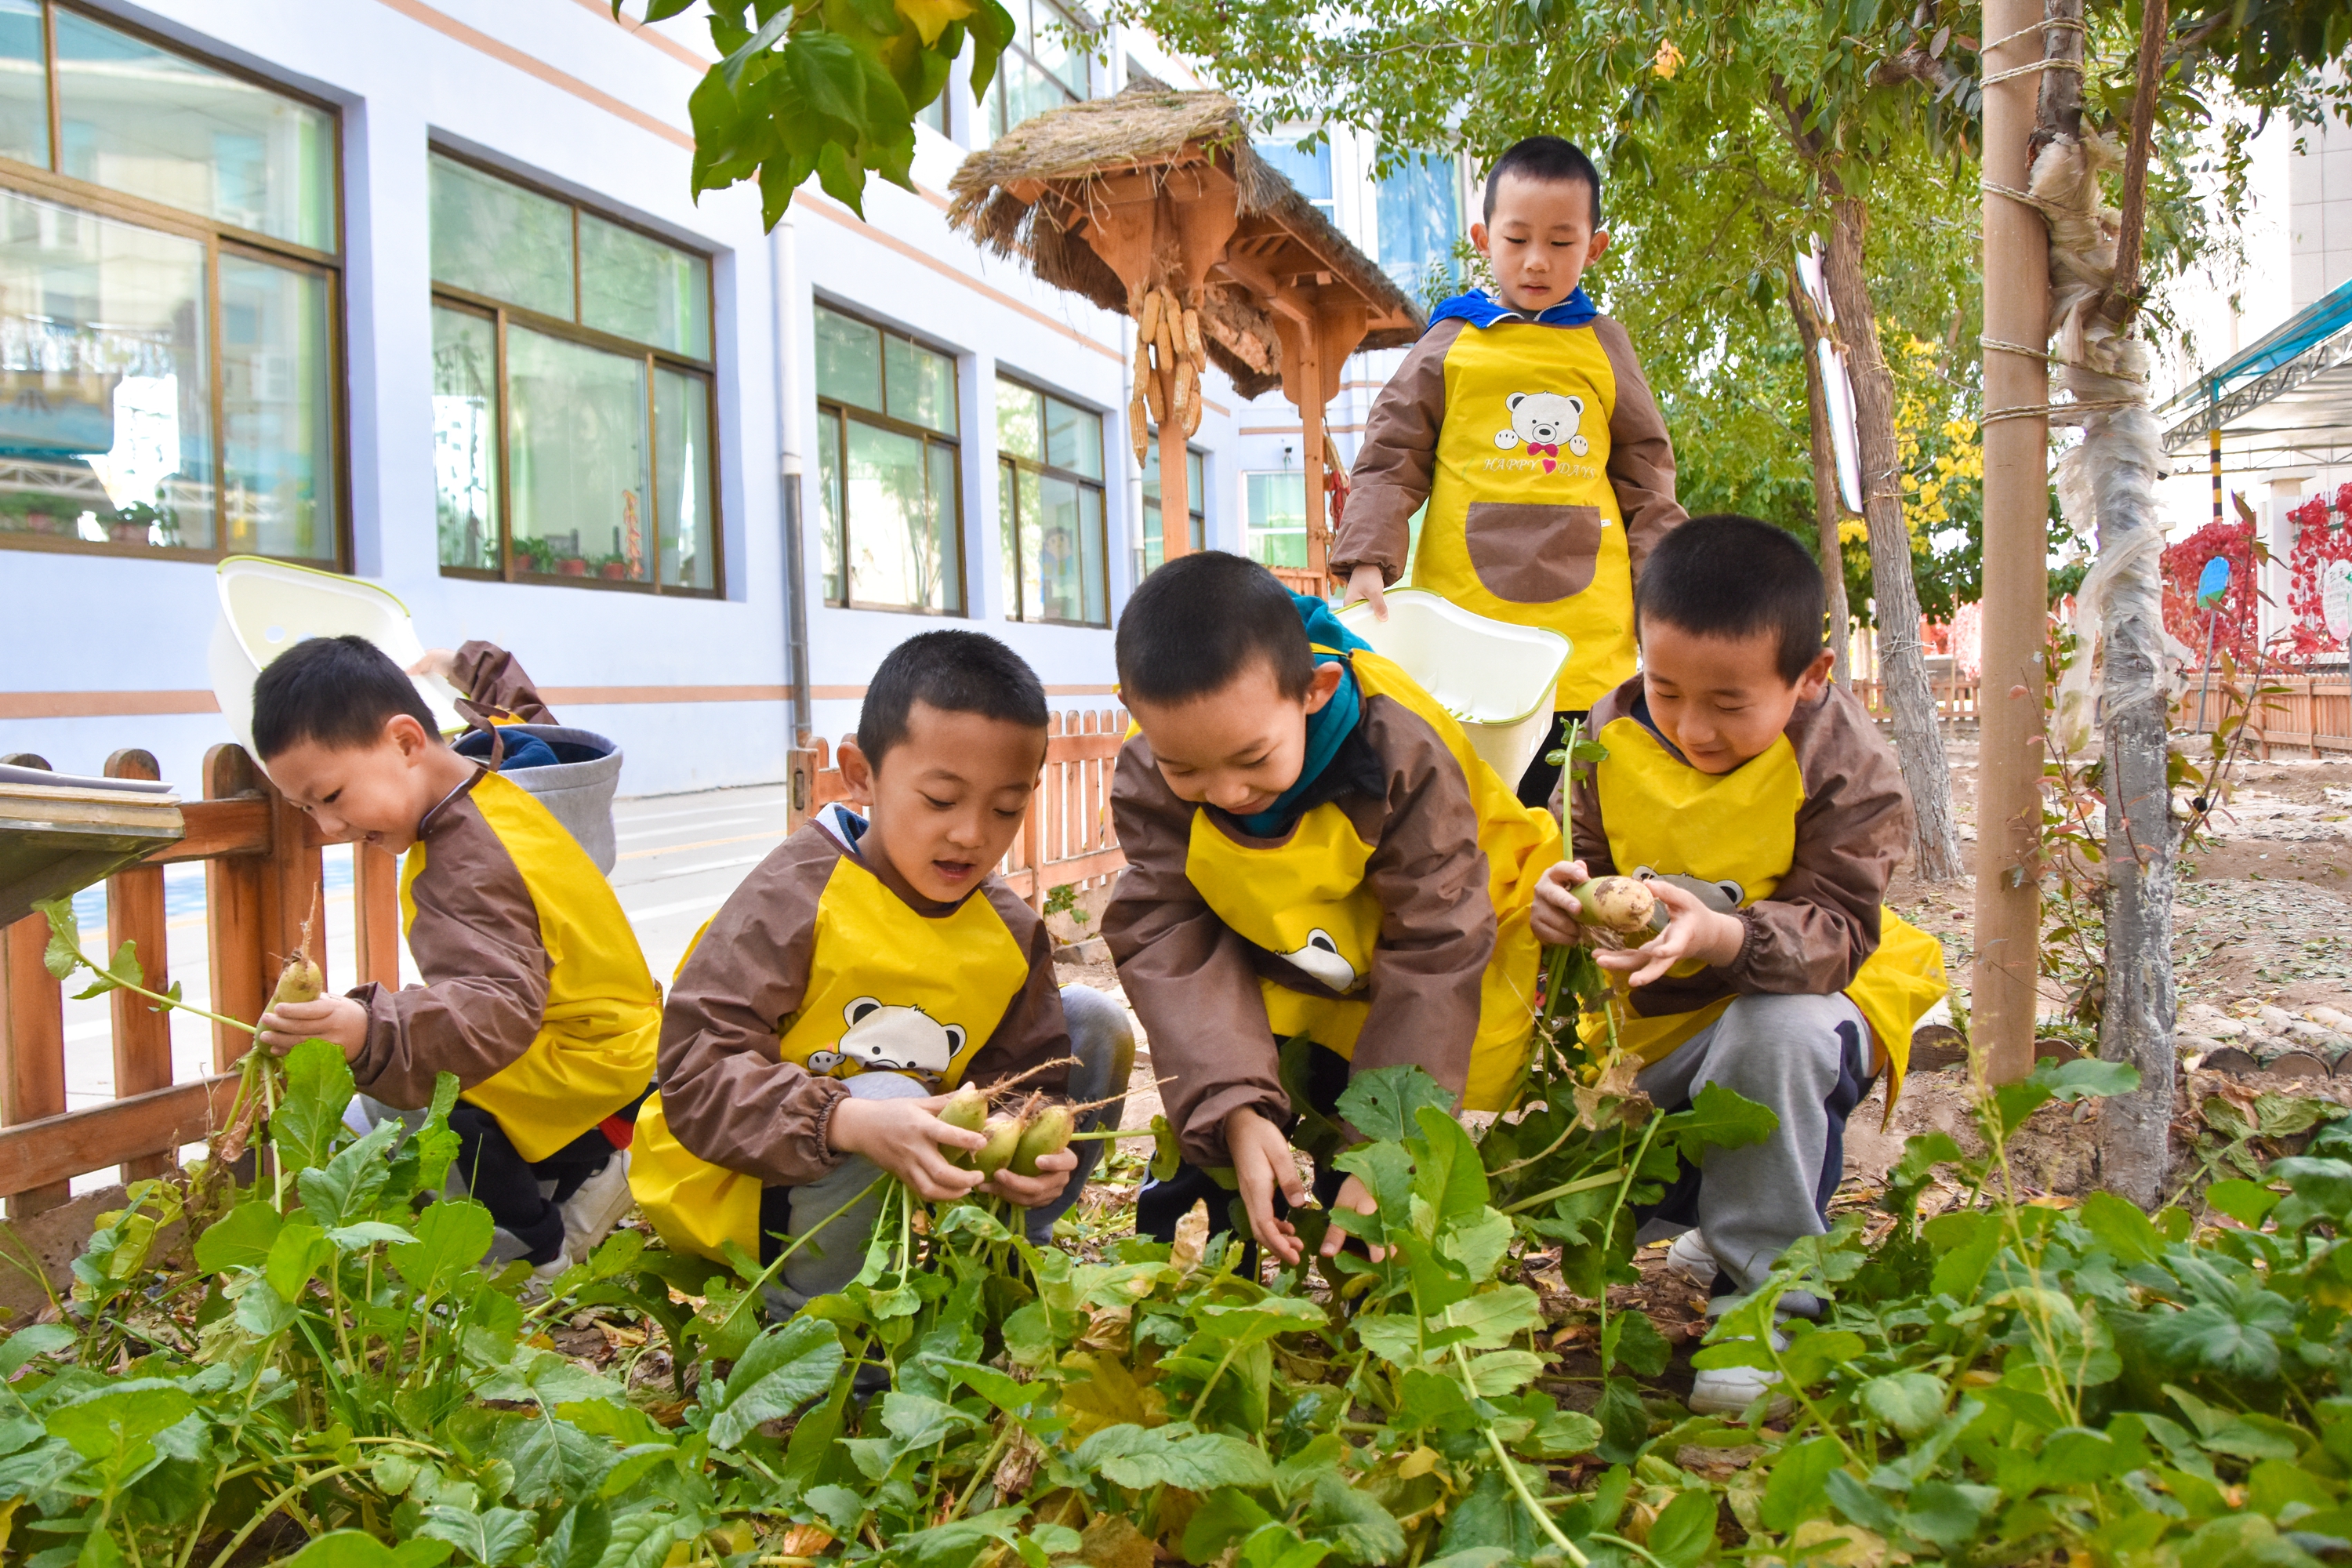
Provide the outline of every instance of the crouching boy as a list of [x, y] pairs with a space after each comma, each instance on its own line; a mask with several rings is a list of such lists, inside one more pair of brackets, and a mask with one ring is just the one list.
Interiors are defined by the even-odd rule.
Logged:
[[[829, 805], [766, 858], [707, 926], [677, 972], [661, 1033], [659, 1090], [641, 1114], [632, 1180], [641, 1207], [672, 1248], [719, 1258], [730, 1241], [767, 1265], [784, 1256], [775, 1299], [788, 1310], [846, 1286], [859, 1268], [882, 1197], [866, 1191], [886, 1171], [933, 1203], [963, 1196], [984, 1184], [950, 1158], [984, 1141], [940, 1120], [943, 1089], [1009, 1079], [1089, 1102], [1122, 1094], [1134, 1045], [1123, 1008], [1102, 992], [1055, 984], [1049, 936], [1040, 918], [992, 873], [1023, 823], [1045, 755], [1048, 710], [1036, 675], [1007, 647], [982, 634], [950, 630], [920, 634], [898, 647], [877, 669], [839, 764], [856, 806]], [[1035, 1177], [1001, 1171], [985, 1188], [1028, 1210], [1028, 1234], [1041, 1240], [1076, 1197], [1101, 1144], [1042, 1158]], [[1116, 1122], [1116, 1104], [1081, 1115], [1081, 1129]]]
[[[1204, 552], [1163, 565], [1129, 600], [1115, 637], [1121, 691], [1138, 729], [1119, 757], [1113, 796], [1118, 836], [1128, 862], [1104, 921], [1105, 935], [1146, 1034], [1186, 1167], [1139, 1197], [1139, 1227], [1165, 1238], [1197, 1200], [1209, 1199], [1213, 1224], [1223, 1229], [1227, 1198], [1205, 1169], [1231, 1165], [1255, 1237], [1286, 1263], [1299, 1259], [1301, 1245], [1276, 1206], [1305, 1199], [1287, 1133], [1295, 1110], [1280, 1079], [1277, 1044], [1305, 1033], [1312, 1042], [1304, 1092], [1327, 1115], [1351, 1070], [1417, 1063], [1475, 1110], [1507, 1105], [1525, 1069], [1535, 1013], [1539, 947], [1528, 923], [1535, 879], [1559, 854], [1558, 824], [1546, 809], [1527, 806], [1471, 748], [1459, 725], [1401, 669], [1345, 630], [1323, 600], [1290, 594], [1265, 567], [1229, 554]], [[1370, 1211], [1361, 1184], [1325, 1173], [1323, 1199]]]
[[[1657, 545], [1640, 584], [1635, 605], [1643, 669], [1593, 706], [1594, 737], [1607, 752], [1570, 795], [1571, 845], [1580, 863], [1548, 870], [1538, 889], [1534, 929], [1548, 942], [1583, 942], [1568, 889], [1586, 874], [1644, 878], [1672, 919], [1646, 946], [1599, 956], [1630, 988], [1621, 1046], [1645, 1063], [1637, 1085], [1669, 1111], [1714, 1082], [1771, 1109], [1780, 1130], [1763, 1144], [1710, 1151], [1650, 1217], [1695, 1231], [1677, 1241], [1676, 1261], [1727, 1297], [1752, 1289], [1795, 1238], [1824, 1231], [1827, 1202], [1843, 1175], [1843, 1127], [1879, 1071], [1891, 1071], [1889, 1103], [1899, 1089], [1913, 1026], [1946, 989], [1939, 943], [1881, 907], [1885, 883], [1908, 846], [1912, 811], [1895, 755], [1859, 701], [1829, 683], [1822, 580], [1808, 552], [1784, 531], [1749, 517], [1713, 516], [1689, 521]], [[1718, 1413], [1744, 1409], [1777, 1374], [1731, 1369], [1699, 1373], [1691, 1407]]]
[[[400, 889], [407, 942], [425, 984], [398, 988], [373, 983], [343, 996], [278, 1007], [262, 1018], [263, 1043], [280, 1052], [310, 1037], [342, 1047], [362, 1096], [394, 1110], [429, 1104], [439, 1072], [457, 1074], [461, 1095], [449, 1121], [461, 1143], [453, 1184], [488, 1207], [498, 1227], [488, 1263], [525, 1259], [545, 1279], [583, 1258], [627, 1210], [628, 1118], [649, 1087], [660, 1020], [660, 993], [610, 884], [572, 835], [528, 792], [445, 745], [407, 673], [364, 638], [307, 640], [273, 661], [255, 682], [253, 733], [261, 762], [280, 791], [315, 817], [325, 836], [405, 854]], [[511, 709], [538, 705], [520, 668], [498, 649], [472, 643], [476, 700]]]

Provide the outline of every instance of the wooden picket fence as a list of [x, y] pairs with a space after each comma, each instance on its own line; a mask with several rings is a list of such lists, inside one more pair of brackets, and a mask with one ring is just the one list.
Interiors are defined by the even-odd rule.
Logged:
[[[2265, 679], [2264, 685], [2285, 688], [2263, 697], [2249, 718], [2248, 731], [2262, 758], [2268, 760], [2273, 746], [2305, 748], [2314, 759], [2327, 752], [2352, 752], [2352, 679], [2342, 674]], [[2212, 717], [2222, 709], [2218, 689], [2209, 703]]]
[[[135, 995], [117, 991], [110, 997], [115, 1097], [109, 1104], [68, 1110], [63, 987], [42, 962], [49, 933], [46, 918], [35, 914], [0, 931], [0, 1190], [14, 1218], [63, 1205], [72, 1177], [119, 1164], [125, 1181], [157, 1174], [170, 1167], [180, 1146], [203, 1141], [229, 1112], [236, 1079], [229, 1070], [252, 1044], [249, 1033], [215, 1024], [213, 1074], [195, 1081], [174, 1083], [169, 1019]], [[308, 815], [284, 800], [241, 746], [217, 745], [204, 759], [202, 800], [181, 802], [185, 837], [107, 879], [106, 954], [131, 940], [151, 988], [167, 991], [171, 971], [163, 867], [199, 861], [205, 866], [210, 1010], [231, 1018], [257, 1019], [282, 957], [299, 945], [300, 926], [323, 882], [322, 840]], [[355, 980], [398, 984], [401, 938], [396, 858], [383, 851], [354, 846]], [[149, 752], [123, 749], [108, 759], [107, 776], [157, 780], [160, 769]], [[47, 770], [45, 760], [22, 753], [0, 760]], [[84, 951], [99, 956], [99, 932], [83, 932]]]
[[[1980, 682], [1966, 680], [1931, 682], [1938, 719], [1948, 721], [1974, 720], [1979, 717]], [[1856, 679], [1846, 683], [1874, 718], [1892, 718], [1884, 680]]]
[[[1044, 772], [1022, 830], [998, 869], [1009, 886], [1034, 908], [1041, 908], [1051, 889], [1068, 884], [1080, 893], [1106, 883], [1125, 864], [1111, 826], [1110, 795], [1116, 760], [1126, 737], [1129, 718], [1123, 709], [1070, 710], [1049, 715], [1047, 754]], [[815, 752], [808, 810], [846, 798], [846, 789], [827, 742], [819, 738], [807, 743]]]

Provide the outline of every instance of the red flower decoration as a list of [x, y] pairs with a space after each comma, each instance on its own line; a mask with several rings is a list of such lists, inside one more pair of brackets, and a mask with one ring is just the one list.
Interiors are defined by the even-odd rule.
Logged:
[[[2169, 634], [2201, 658], [2210, 634], [2216, 650], [2225, 650], [2241, 664], [2252, 662], [2257, 624], [2252, 524], [2241, 521], [2211, 522], [2164, 551], [2161, 560], [2164, 623]], [[2214, 610], [2200, 609], [2197, 603], [2197, 586], [2207, 562], [2216, 556], [2229, 560], [2231, 582], [2222, 603]], [[2326, 502], [2315, 497], [2312, 502], [2325, 518]]]

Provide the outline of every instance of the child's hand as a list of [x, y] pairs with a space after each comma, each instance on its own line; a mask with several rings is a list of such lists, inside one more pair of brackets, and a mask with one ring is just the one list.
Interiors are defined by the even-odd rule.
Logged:
[[[1366, 1215], [1377, 1212], [1377, 1203], [1359, 1178], [1350, 1173], [1345, 1180], [1335, 1197], [1332, 1206], [1334, 1210], [1346, 1209]], [[1320, 1250], [1321, 1256], [1327, 1258], [1335, 1257], [1352, 1237], [1335, 1224], [1328, 1228]], [[1364, 1243], [1371, 1262], [1379, 1263], [1384, 1259], [1387, 1250], [1380, 1246]]]
[[1738, 918], [1708, 909], [1695, 894], [1660, 878], [1645, 884], [1672, 917], [1665, 930], [1643, 946], [1630, 951], [1602, 952], [1596, 956], [1601, 968], [1626, 974], [1628, 986], [1637, 987], [1649, 984], [1688, 958], [1710, 965], [1725, 965], [1736, 961], [1746, 942], [1746, 925]]
[[1530, 914], [1530, 926], [1541, 942], [1558, 946], [1580, 945], [1587, 940], [1577, 921], [1579, 906], [1569, 889], [1590, 879], [1582, 862], [1561, 862], [1548, 868], [1538, 879]]
[[1037, 1176], [1022, 1176], [1007, 1167], [985, 1183], [982, 1189], [999, 1194], [1023, 1209], [1044, 1207], [1059, 1198], [1067, 1185], [1069, 1173], [1076, 1169], [1078, 1158], [1076, 1152], [1066, 1150], [1055, 1154], [1039, 1156]]
[[900, 1180], [927, 1201], [942, 1202], [965, 1195], [982, 1181], [979, 1173], [956, 1167], [941, 1153], [941, 1146], [977, 1152], [987, 1143], [982, 1134], [950, 1126], [936, 1115], [948, 1102], [945, 1095], [917, 1099], [877, 1100], [846, 1096], [835, 1108], [828, 1129], [828, 1142], [836, 1152], [860, 1154]]
[[1384, 575], [1380, 565], [1367, 563], [1357, 565], [1350, 573], [1343, 599], [1343, 607], [1361, 600], [1371, 606], [1376, 621], [1386, 622], [1389, 618], [1384, 597]]
[[365, 1041], [369, 1018], [367, 1008], [348, 997], [333, 996], [305, 1003], [280, 1003], [262, 1016], [260, 1041], [273, 1054], [282, 1056], [304, 1040], [316, 1037], [329, 1040], [343, 1049], [347, 1060], [356, 1057]]
[[416, 661], [406, 668], [408, 674], [440, 679], [453, 685], [455, 653], [447, 648], [434, 648], [428, 650]]
[[1280, 1127], [1254, 1110], [1244, 1109], [1229, 1113], [1223, 1123], [1226, 1142], [1254, 1237], [1286, 1266], [1297, 1263], [1303, 1251], [1294, 1226], [1274, 1215], [1273, 1198], [1277, 1189], [1293, 1206], [1304, 1205], [1308, 1195], [1287, 1138]]

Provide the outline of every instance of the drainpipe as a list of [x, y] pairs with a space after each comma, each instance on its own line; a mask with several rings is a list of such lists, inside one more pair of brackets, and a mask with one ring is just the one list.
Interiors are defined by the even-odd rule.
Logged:
[[791, 733], [788, 769], [790, 821], [795, 826], [808, 814], [816, 770], [802, 523], [802, 460], [797, 437], [799, 351], [796, 233], [789, 208], [771, 237], [779, 438], [781, 516], [785, 574], [785, 622], [790, 691]]

